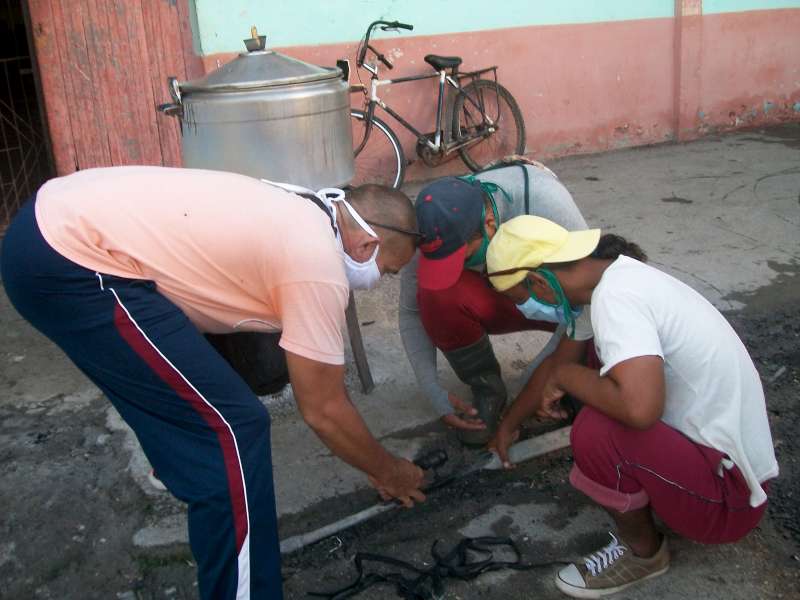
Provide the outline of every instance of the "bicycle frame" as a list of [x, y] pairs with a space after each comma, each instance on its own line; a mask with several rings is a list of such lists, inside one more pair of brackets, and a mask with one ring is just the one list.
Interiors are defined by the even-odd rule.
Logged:
[[[462, 90], [461, 80], [468, 79], [472, 81], [478, 79], [484, 74], [491, 71], [497, 83], [496, 71], [498, 66], [493, 66], [469, 72], [455, 72], [448, 74], [446, 70], [421, 75], [402, 77], [394, 79], [380, 79], [377, 64], [370, 64], [365, 62], [362, 67], [371, 73], [370, 87], [366, 110], [366, 127], [364, 137], [355, 151], [356, 157], [363, 149], [371, 135], [372, 121], [376, 105], [393, 117], [396, 121], [416, 136], [418, 143], [424, 144], [435, 152], [439, 152], [444, 146], [444, 152], [449, 153], [480, 139], [479, 137], [452, 143], [450, 139], [443, 140], [445, 109], [445, 103], [446, 83], [457, 90]], [[383, 101], [378, 95], [379, 88], [386, 85], [425, 80], [439, 78], [437, 108], [435, 122], [435, 132], [433, 141], [425, 134], [421, 132]], [[477, 107], [485, 115], [484, 107]], [[367, 94], [365, 86], [363, 92]]]

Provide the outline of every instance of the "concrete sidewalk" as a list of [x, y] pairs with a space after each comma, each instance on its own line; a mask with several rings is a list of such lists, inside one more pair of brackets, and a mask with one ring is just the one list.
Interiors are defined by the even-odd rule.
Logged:
[[[5, 467], [0, 479], [0, 573], [13, 597], [135, 598], [192, 597], [192, 568], [186, 548], [185, 507], [146, 483], [148, 466], [134, 438], [98, 391], [50, 344], [21, 320], [0, 294], [2, 354], [0, 358], [0, 457]], [[646, 249], [651, 263], [689, 283], [724, 311], [741, 309], [756, 299], [781, 305], [780, 298], [765, 298], [763, 291], [780, 282], [795, 282], [800, 259], [800, 125], [788, 125], [766, 131], [750, 131], [679, 145], [668, 145], [562, 159], [549, 164], [571, 191], [589, 224], [629, 237]], [[376, 387], [367, 397], [359, 392], [354, 367], [347, 373], [352, 397], [374, 434], [390, 449], [409, 458], [425, 447], [451, 441], [417, 390], [397, 332], [398, 278], [384, 278], [377, 290], [357, 295], [359, 315]], [[334, 516], [358, 510], [375, 498], [363, 476], [333, 457], [303, 423], [288, 392], [268, 401], [273, 419], [273, 451], [278, 505], [283, 536], [323, 526]], [[657, 591], [652, 585], [624, 596], [628, 598], [704, 597], [725, 599], [771, 597], [800, 598], [797, 571], [792, 582], [775, 581], [773, 559], [753, 560], [749, 553], [755, 540], [705, 553], [683, 544], [673, 588]], [[451, 512], [465, 535], [502, 529], [521, 536], [551, 536], [552, 545], [603, 527], [604, 515], [571, 496], [569, 519], [559, 513], [561, 501], [533, 492], [529, 503], [520, 488], [516, 504], [494, 501], [484, 513], [464, 516], [475, 505], [433, 504], [412, 519], [421, 529], [407, 529], [406, 537], [417, 535], [421, 549], [433, 541], [423, 523], [438, 521], [432, 510]], [[512, 393], [519, 389], [524, 368], [546, 340], [546, 335], [526, 333], [497, 337], [494, 342]], [[460, 586], [457, 598], [487, 597], [516, 584], [505, 575], [493, 575], [474, 588]], [[302, 586], [313, 580], [315, 570], [301, 562], [292, 567], [304, 573], [286, 583], [288, 597], [301, 597]], [[447, 366], [440, 364], [441, 376], [451, 389], [465, 391]], [[410, 184], [405, 190], [413, 198], [420, 186]], [[737, 585], [713, 585], [714, 577]], [[760, 578], [770, 565], [769, 585]], [[152, 575], [160, 589], [147, 583]], [[531, 529], [531, 522], [548, 524]]]

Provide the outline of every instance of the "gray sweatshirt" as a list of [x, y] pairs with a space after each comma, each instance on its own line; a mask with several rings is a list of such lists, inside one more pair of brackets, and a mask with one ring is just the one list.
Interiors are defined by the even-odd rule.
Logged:
[[[544, 167], [532, 165], [513, 165], [478, 174], [480, 180], [495, 183], [506, 191], [513, 201], [510, 205], [499, 190], [494, 195], [501, 223], [526, 213], [525, 198], [525, 180], [523, 169], [528, 173], [528, 214], [544, 217], [570, 230], [587, 229], [586, 223], [568, 191], [553, 173]], [[436, 349], [427, 334], [420, 319], [417, 300], [417, 274], [419, 251], [401, 273], [401, 282], [399, 306], [399, 328], [405, 350], [420, 388], [440, 416], [454, 413], [448, 399], [448, 392], [438, 382], [436, 359]], [[529, 373], [547, 356], [554, 350], [563, 334], [564, 327], [560, 327], [554, 333], [547, 345], [528, 368]]]

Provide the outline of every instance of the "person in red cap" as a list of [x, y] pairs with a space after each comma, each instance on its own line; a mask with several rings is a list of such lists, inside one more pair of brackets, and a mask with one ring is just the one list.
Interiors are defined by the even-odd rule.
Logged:
[[[501, 166], [472, 176], [439, 178], [421, 190], [416, 201], [418, 228], [424, 237], [418, 253], [402, 272], [399, 319], [401, 337], [419, 386], [447, 425], [458, 429], [461, 442], [470, 445], [483, 445], [491, 439], [506, 400], [506, 390], [488, 335], [535, 329], [555, 332], [545, 348], [529, 367], [531, 371], [556, 348], [566, 330], [558, 316], [546, 313], [526, 315], [509, 299], [492, 289], [484, 275], [486, 250], [499, 225], [516, 216], [530, 214], [547, 218], [570, 230], [586, 229], [587, 225], [569, 192], [552, 172], [541, 164], [528, 162]], [[436, 348], [442, 352], [458, 377], [470, 387], [473, 396], [471, 405], [442, 387], [437, 379]]]

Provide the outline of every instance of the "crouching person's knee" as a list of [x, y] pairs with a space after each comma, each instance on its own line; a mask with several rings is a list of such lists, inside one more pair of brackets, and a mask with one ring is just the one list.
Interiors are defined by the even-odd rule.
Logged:
[[611, 419], [590, 406], [584, 406], [578, 414], [572, 427], [570, 441], [575, 461], [583, 463], [589, 461], [608, 446], [611, 442], [610, 438], [613, 433], [615, 422]]
[[646, 493], [637, 482], [624, 476], [620, 468], [623, 462], [615, 440], [623, 425], [591, 407], [584, 407], [576, 418], [571, 434], [571, 442], [574, 460], [574, 464], [570, 474], [570, 483], [577, 489], [602, 506], [620, 512], [624, 512], [644, 507], [650, 502]]

